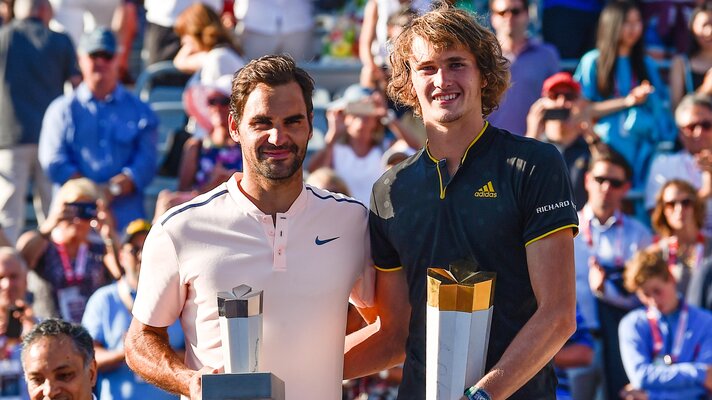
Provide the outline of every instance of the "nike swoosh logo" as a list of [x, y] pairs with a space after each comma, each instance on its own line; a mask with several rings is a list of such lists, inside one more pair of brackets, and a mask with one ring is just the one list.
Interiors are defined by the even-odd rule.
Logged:
[[339, 238], [340, 237], [329, 238], [331, 239], [320, 240], [318, 236], [315, 239], [315, 244], [320, 246], [326, 244]]

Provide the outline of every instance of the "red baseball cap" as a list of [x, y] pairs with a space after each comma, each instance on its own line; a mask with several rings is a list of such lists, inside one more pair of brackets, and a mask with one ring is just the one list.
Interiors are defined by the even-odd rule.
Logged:
[[542, 91], [542, 95], [546, 95], [548, 93], [556, 86], [560, 85], [564, 85], [574, 90], [577, 94], [581, 95], [581, 87], [579, 83], [575, 81], [570, 73], [566, 72], [560, 72], [551, 76], [544, 81]]

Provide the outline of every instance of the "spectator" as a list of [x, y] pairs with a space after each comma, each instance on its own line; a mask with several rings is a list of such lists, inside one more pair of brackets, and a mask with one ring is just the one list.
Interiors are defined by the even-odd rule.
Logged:
[[664, 184], [657, 196], [656, 204], [651, 217], [652, 226], [659, 235], [659, 240], [651, 246], [651, 250], [661, 252], [677, 285], [678, 292], [684, 297], [688, 298], [690, 303], [706, 308], [702, 301], [704, 297], [700, 290], [709, 290], [691, 282], [705, 280], [703, 271], [706, 260], [712, 260], [712, 240], [701, 232], [705, 216], [705, 203], [698, 198], [696, 189], [686, 181], [678, 179], [672, 179]]
[[345, 182], [335, 173], [333, 169], [326, 167], [321, 167], [309, 174], [308, 178], [305, 181], [306, 184], [335, 193], [340, 193], [350, 197], [350, 192]]
[[[146, 12], [146, 17], [147, 23], [143, 47], [146, 54], [146, 66], [162, 61], [172, 60], [177, 54], [181, 46], [181, 40], [174, 30], [177, 17], [188, 7], [195, 2], [192, 0], [177, 0], [173, 1], [157, 0], [145, 0], [144, 5]], [[215, 11], [222, 10], [223, 1], [219, 0], [202, 0], [201, 2], [205, 4]]]
[[712, 96], [712, 2], [705, 1], [693, 11], [690, 21], [691, 45], [687, 55], [678, 55], [672, 61], [669, 79], [670, 80], [671, 100], [673, 107], [677, 107], [684, 94], [689, 94], [695, 92]]
[[[141, 262], [143, 245], [151, 226], [146, 220], [135, 220], [128, 225], [123, 239], [119, 256], [121, 266], [124, 273], [118, 281], [99, 289], [90, 297], [81, 323], [93, 337], [95, 354], [98, 370], [97, 392], [99, 400], [136, 399], [177, 399], [176, 395], [169, 394], [142, 380], [129, 369], [125, 362], [124, 338], [131, 322], [131, 314], [138, 284], [139, 274], [142, 266]], [[179, 351], [184, 349], [184, 337], [181, 325], [177, 322], [167, 328], [171, 347]]]
[[398, 26], [405, 26], [400, 24], [390, 24], [390, 18], [400, 14], [405, 16], [408, 21], [419, 12], [427, 11], [432, 0], [368, 0], [364, 7], [363, 20], [359, 35], [359, 57], [362, 64], [362, 69], [360, 82], [361, 86], [384, 88], [387, 80], [385, 70], [388, 66], [388, 51], [386, 47], [388, 40], [396, 36], [401, 29], [393, 30]]
[[27, 399], [27, 390], [23, 375], [20, 358], [20, 346], [22, 334], [28, 332], [34, 324], [34, 320], [30, 306], [26, 301], [27, 275], [27, 268], [19, 253], [11, 247], [0, 247], [0, 399]]
[[645, 55], [642, 34], [643, 27], [640, 12], [634, 2], [625, 0], [611, 2], [603, 9], [599, 22], [596, 48], [583, 56], [574, 77], [581, 83], [584, 96], [592, 101], [592, 118], [599, 120], [593, 128], [604, 142], [623, 155], [633, 169], [633, 188], [641, 188], [647, 176], [650, 158], [660, 141], [673, 141], [673, 131], [664, 101], [667, 97], [667, 91], [659, 76], [655, 62]]
[[[20, 237], [17, 247], [30, 269], [29, 280], [29, 289], [34, 295], [34, 310], [39, 319], [60, 316], [67, 321], [80, 322], [89, 296], [100, 287], [108, 283], [112, 277], [117, 279], [120, 275], [113, 250], [115, 237], [109, 215], [103, 208], [100, 189], [87, 178], [70, 180], [62, 186], [57, 195], [57, 201], [45, 223], [36, 231], [27, 232]], [[92, 226], [96, 227], [104, 242], [96, 243], [89, 239]]]
[[221, 77], [225, 75], [232, 75], [238, 70], [243, 67], [244, 63], [238, 52], [238, 47], [231, 34], [222, 24], [220, 17], [214, 10], [204, 3], [195, 3], [181, 12], [176, 21], [174, 29], [176, 33], [181, 39], [182, 46], [173, 60], [175, 66], [183, 72], [192, 74], [197, 73], [196, 80], [203, 84], [213, 84]]
[[53, 12], [48, 0], [16, 0], [15, 5], [15, 21], [0, 28], [0, 180], [0, 221], [11, 243], [15, 243], [24, 228], [26, 195], [31, 181], [35, 194], [35, 213], [39, 223], [43, 221], [48, 212], [51, 199], [51, 185], [37, 161], [37, 156], [42, 117], [51, 101], [62, 93], [64, 83], [69, 80], [78, 85], [81, 78], [77, 69], [75, 51], [70, 39], [65, 35], [51, 31], [47, 26]]
[[577, 210], [581, 209], [586, 202], [587, 197], [584, 182], [584, 175], [588, 168], [591, 152], [588, 145], [594, 145], [601, 140], [591, 131], [591, 122], [588, 116], [588, 104], [581, 96], [581, 86], [566, 72], [561, 72], [553, 75], [544, 81], [541, 98], [533, 103], [527, 116], [527, 132], [526, 136], [535, 138], [553, 144], [562, 155], [567, 166], [572, 185]]
[[625, 275], [625, 284], [628, 290], [635, 292], [645, 307], [633, 311], [624, 317], [619, 327], [621, 352], [626, 372], [631, 382], [631, 389], [644, 391], [650, 399], [696, 399], [707, 398], [712, 387], [712, 314], [688, 304], [678, 297], [675, 279], [671, 276], [666, 262], [659, 251], [641, 251], [627, 263]]
[[620, 320], [627, 312], [638, 304], [635, 296], [625, 290], [622, 279], [625, 263], [635, 252], [648, 246], [651, 241], [650, 231], [638, 221], [624, 214], [621, 209], [623, 201], [630, 187], [631, 169], [621, 156], [610, 150], [603, 150], [592, 159], [585, 177], [585, 184], [588, 195], [586, 206], [579, 213], [580, 233], [574, 240], [576, 280], [576, 295], [586, 327], [590, 329], [596, 340], [596, 359], [591, 367], [570, 371], [573, 398], [593, 398], [605, 375], [606, 392], [609, 399], [617, 398], [618, 392], [626, 383], [618, 346], [617, 326]]
[[383, 174], [382, 158], [387, 146], [384, 141], [384, 125], [389, 126], [412, 147], [419, 148], [421, 143], [397, 120], [394, 114], [387, 109], [384, 96], [378, 91], [374, 91], [357, 85], [351, 85], [344, 93], [342, 98], [332, 103], [327, 113], [328, 129], [325, 138], [325, 147], [311, 157], [308, 167], [309, 172], [321, 167], [330, 167], [345, 181], [354, 198], [365, 204], [369, 203], [372, 185]]
[[[264, 326], [259, 371], [270, 371], [286, 383], [286, 400], [307, 398], [336, 399], [341, 393], [346, 307], [350, 289], [370, 266], [367, 262], [366, 208], [351, 199], [303, 185], [302, 165], [311, 131], [313, 80], [287, 56], [265, 56], [246, 65], [234, 78], [229, 124], [233, 137], [241, 143], [245, 161], [244, 174], [235, 176], [215, 189], [169, 212], [150, 231], [141, 257], [149, 268], [143, 268], [133, 312], [134, 317], [125, 341], [127, 362], [141, 376], [167, 390], [199, 399], [202, 374], [215, 372], [223, 366], [216, 294], [242, 284], [264, 291]], [[179, 318], [185, 329], [187, 355], [182, 360], [169, 351], [166, 327]]]
[[97, 376], [97, 369], [91, 337], [85, 329], [78, 325], [55, 319], [48, 319], [38, 324], [23, 340], [22, 355], [22, 363], [28, 385], [30, 399], [35, 400], [54, 399], [65, 398], [75, 400], [89, 400], [93, 399], [92, 389], [96, 382]]
[[79, 59], [84, 81], [74, 93], [60, 97], [51, 104], [44, 119], [40, 139], [39, 160], [51, 180], [58, 186], [73, 178], [85, 177], [97, 183], [108, 186], [108, 202], [115, 217], [118, 230], [122, 229], [131, 221], [145, 216], [143, 205], [143, 192], [153, 179], [157, 166], [157, 117], [149, 107], [118, 83], [116, 54], [116, 42], [112, 33], [103, 27], [83, 36], [79, 50]]
[[510, 86], [498, 108], [488, 117], [489, 123], [518, 135], [525, 135], [527, 127], [526, 117], [531, 105], [538, 99], [541, 92], [542, 85], [546, 78], [559, 71], [559, 57], [554, 47], [550, 45], [541, 43], [529, 37], [527, 31], [529, 23], [529, 0], [490, 0], [490, 18], [492, 26], [502, 47], [502, 53], [510, 61]]
[[562, 59], [579, 59], [595, 45], [595, 35], [597, 22], [605, 0], [542, 0], [543, 11], [542, 18], [542, 33], [544, 41], [555, 46]]
[[13, 9], [15, 0], [0, 0], [0, 26], [2, 25], [9, 24], [14, 18], [14, 14]]
[[314, 51], [313, 33], [314, 21], [313, 1], [309, 0], [234, 0], [234, 13], [237, 20], [237, 31], [244, 49], [244, 53], [247, 60], [256, 59], [264, 55], [273, 54], [290, 54], [297, 62], [311, 61]]
[[688, 181], [696, 187], [698, 198], [706, 203], [707, 213], [705, 219], [704, 230], [707, 234], [712, 233], [712, 97], [704, 95], [694, 94], [684, 97], [675, 111], [675, 119], [679, 132], [679, 139], [682, 144], [682, 148], [679, 152], [671, 154], [659, 154], [654, 160], [651, 166], [645, 192], [645, 205], [648, 210], [652, 210], [655, 205], [657, 195], [665, 182], [676, 178]]
[[640, 5], [644, 22], [646, 41], [648, 45], [647, 52], [656, 59], [664, 59], [676, 54], [685, 53], [690, 45], [688, 32], [689, 18], [696, 3], [699, 4], [707, 0], [641, 0]]
[[166, 190], [159, 193], [156, 206], [155, 219], [159, 218], [167, 209], [192, 199], [197, 195], [209, 191], [226, 181], [236, 172], [241, 172], [243, 168], [243, 162], [241, 146], [232, 139], [229, 132], [228, 121], [232, 76], [228, 75], [220, 79], [215, 85], [207, 86], [200, 85], [194, 86], [190, 98], [193, 104], [200, 103], [188, 109], [194, 111], [198, 121], [204, 121], [205, 127], [209, 133], [203, 140], [193, 137], [189, 138], [184, 145], [179, 174], [178, 191], [174, 192]]
[[129, 83], [129, 59], [138, 28], [139, 19], [138, 9], [141, 5], [141, 0], [50, 0], [54, 9], [54, 17], [51, 23], [52, 29], [67, 33], [72, 39], [74, 44], [78, 44], [83, 33], [88, 33], [102, 26], [111, 28], [118, 37], [119, 44], [116, 55], [121, 80]]

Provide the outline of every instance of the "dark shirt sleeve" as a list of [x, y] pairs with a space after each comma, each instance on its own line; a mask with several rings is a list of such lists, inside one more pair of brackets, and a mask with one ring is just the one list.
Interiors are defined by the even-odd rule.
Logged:
[[527, 161], [523, 165], [522, 183], [519, 201], [524, 217], [524, 240], [527, 245], [550, 234], [562, 229], [573, 228], [575, 235], [578, 231], [578, 221], [573, 193], [565, 164], [560, 154], [553, 145], [541, 143], [535, 143], [532, 147]]
[[388, 271], [391, 270], [397, 270], [402, 266], [397, 252], [388, 238], [387, 229], [387, 222], [385, 218], [380, 215], [376, 206], [377, 202], [372, 198], [376, 194], [372, 194], [371, 207], [369, 214], [369, 226], [371, 249], [373, 261], [377, 269]]

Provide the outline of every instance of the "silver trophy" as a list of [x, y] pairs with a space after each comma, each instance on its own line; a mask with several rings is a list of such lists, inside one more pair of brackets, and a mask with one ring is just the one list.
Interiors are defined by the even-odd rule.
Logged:
[[259, 362], [262, 340], [262, 315], [263, 291], [254, 291], [248, 285], [241, 285], [234, 288], [229, 292], [218, 292], [217, 297], [220, 329], [225, 370], [225, 374], [210, 374], [202, 376], [202, 395], [204, 400], [228, 400], [259, 399], [284, 400], [285, 396], [284, 382], [269, 372], [259, 372]]

